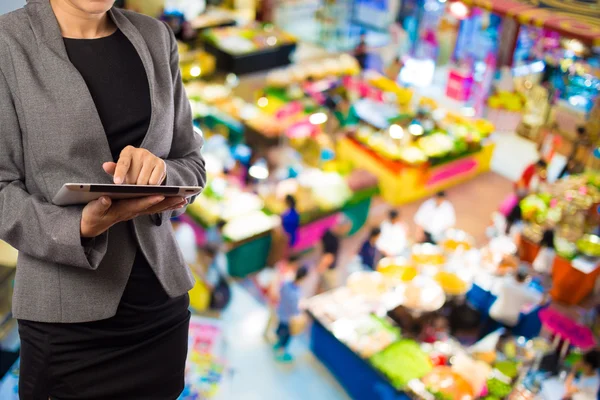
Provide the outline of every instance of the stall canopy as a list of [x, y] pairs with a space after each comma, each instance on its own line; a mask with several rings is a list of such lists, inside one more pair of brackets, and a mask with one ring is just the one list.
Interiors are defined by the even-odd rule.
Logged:
[[567, 37], [580, 40], [585, 43], [592, 46], [600, 46], [600, 10], [596, 3], [583, 0], [572, 0], [568, 1], [562, 0], [461, 0], [465, 5], [482, 8], [497, 14], [514, 18], [521, 23], [542, 27], [555, 31]]

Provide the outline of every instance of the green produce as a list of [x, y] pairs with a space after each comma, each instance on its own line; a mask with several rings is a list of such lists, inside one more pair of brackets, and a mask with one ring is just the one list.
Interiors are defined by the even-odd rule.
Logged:
[[579, 251], [584, 254], [589, 256], [596, 257], [600, 257], [600, 237], [593, 235], [585, 235], [580, 239], [578, 240], [576, 244]]
[[500, 361], [496, 363], [495, 363], [494, 367], [508, 378], [513, 379], [517, 377], [518, 373], [518, 368], [517, 364], [513, 361], [508, 360], [506, 361]]
[[488, 397], [495, 397], [501, 399], [505, 398], [511, 393], [512, 389], [511, 385], [505, 383], [495, 378], [492, 378], [487, 381]]
[[381, 352], [376, 354], [370, 358], [371, 364], [388, 378], [393, 385], [399, 389], [403, 389], [411, 380], [422, 378], [432, 370], [433, 366], [427, 354], [421, 350], [420, 345], [413, 340], [403, 339], [391, 345]]

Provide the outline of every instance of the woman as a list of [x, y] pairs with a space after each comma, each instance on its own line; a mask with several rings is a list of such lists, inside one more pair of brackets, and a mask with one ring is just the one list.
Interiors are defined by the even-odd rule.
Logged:
[[105, 197], [84, 206], [57, 207], [50, 201], [65, 182], [81, 182], [126, 184], [205, 185], [205, 167], [200, 152], [202, 138], [193, 131], [190, 107], [181, 82], [176, 41], [166, 25], [151, 18], [113, 8], [113, 0], [29, 0], [24, 8], [0, 17], [0, 183], [0, 238], [20, 251], [13, 301], [13, 315], [18, 319], [21, 342], [20, 399], [176, 399], [183, 389], [189, 318], [187, 294], [194, 282], [175, 240], [169, 219], [183, 212], [186, 202], [181, 198], [167, 199], [157, 196], [117, 202]]

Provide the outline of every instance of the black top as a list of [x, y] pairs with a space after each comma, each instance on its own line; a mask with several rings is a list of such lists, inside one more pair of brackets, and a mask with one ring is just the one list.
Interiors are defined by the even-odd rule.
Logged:
[[[150, 93], [148, 80], [144, 66], [135, 48], [121, 31], [118, 30], [110, 36], [98, 39], [64, 39], [68, 56], [85, 81], [96, 106], [101, 121], [106, 133], [111, 152], [115, 161], [125, 146], [139, 147], [146, 135], [152, 114]], [[172, 307], [180, 307], [188, 298], [170, 299], [142, 252], [138, 250], [129, 279], [115, 317], [95, 324], [108, 328], [141, 324], [149, 318], [153, 320], [172, 317]], [[129, 224], [132, 232], [133, 224]], [[188, 306], [182, 306], [185, 311]]]
[[64, 39], [67, 52], [72, 63], [80, 73], [88, 87], [97, 109], [101, 121], [106, 133], [113, 158], [116, 162], [121, 151], [128, 145], [140, 147], [149, 127], [151, 112], [151, 101], [148, 80], [144, 66], [135, 48], [119, 29], [113, 35], [99, 39]]

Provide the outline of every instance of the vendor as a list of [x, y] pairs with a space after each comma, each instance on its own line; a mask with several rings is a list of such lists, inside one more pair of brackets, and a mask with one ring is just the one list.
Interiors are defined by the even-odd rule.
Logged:
[[434, 198], [428, 200], [421, 205], [414, 218], [414, 221], [420, 231], [422, 238], [422, 242], [435, 244], [446, 232], [450, 228], [454, 227], [456, 220], [455, 211], [453, 206], [446, 198], [445, 192], [441, 191], [436, 194]]
[[519, 270], [514, 277], [510, 276], [505, 278], [494, 292], [497, 297], [495, 301], [490, 308], [489, 315], [492, 320], [508, 328], [514, 328], [519, 323], [521, 311], [528, 305], [537, 304], [541, 302], [543, 297], [541, 293], [530, 287], [527, 282], [528, 274], [523, 270]]
[[285, 199], [286, 206], [286, 210], [281, 214], [282, 222], [282, 226], [288, 237], [288, 244], [290, 248], [296, 244], [298, 235], [298, 231], [300, 224], [300, 216], [296, 208], [296, 200], [293, 196], [288, 194]]
[[539, 244], [540, 244], [540, 249], [535, 259], [532, 264], [534, 270], [539, 273], [548, 276], [552, 274], [552, 269], [554, 262], [556, 254], [554, 247], [554, 230], [546, 230], [543, 235], [542, 239]]
[[352, 223], [344, 218], [337, 222], [335, 226], [326, 231], [321, 241], [323, 251], [318, 263], [317, 269], [321, 276], [321, 281], [319, 285], [318, 291], [322, 292], [336, 288], [338, 285], [338, 273], [337, 268], [341, 242], [341, 238], [347, 234], [352, 229]]
[[547, 163], [541, 159], [536, 162], [529, 165], [523, 172], [519, 180], [515, 185], [515, 190], [523, 189], [530, 193], [533, 192], [537, 192], [541, 184], [546, 181], [547, 175]]
[[393, 209], [389, 211], [388, 218], [381, 224], [380, 228], [381, 234], [377, 242], [377, 249], [385, 256], [398, 256], [405, 250], [408, 244], [408, 229], [405, 223], [404, 223], [398, 210]]
[[373, 228], [370, 232], [368, 238], [363, 244], [359, 253], [360, 259], [361, 257], [362, 264], [372, 270], [374, 270], [379, 257], [378, 251], [376, 245], [381, 235], [381, 231], [380, 228]]
[[564, 382], [556, 378], [545, 380], [542, 385], [541, 398], [545, 400], [561, 400], [565, 399], [580, 400], [597, 400], [600, 387], [600, 377], [598, 370], [600, 367], [600, 351], [593, 350], [586, 353], [580, 361], [574, 365], [573, 371]]

